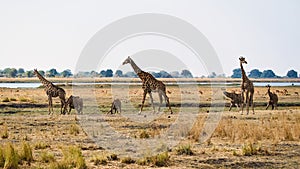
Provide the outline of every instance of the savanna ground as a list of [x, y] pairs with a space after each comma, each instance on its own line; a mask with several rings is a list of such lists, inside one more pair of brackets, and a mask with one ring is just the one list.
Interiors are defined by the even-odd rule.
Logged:
[[[226, 105], [223, 112], [223, 97], [213, 97], [215, 93], [221, 93], [224, 86], [196, 85], [167, 85], [167, 92], [174, 112], [172, 116], [166, 107], [162, 107], [163, 113], [150, 122], [138, 122], [131, 120], [125, 115], [138, 113], [142, 95], [141, 85], [132, 85], [128, 86], [122, 85], [113, 86], [108, 85], [62, 86], [67, 91], [67, 97], [72, 94], [81, 96], [84, 100], [84, 115], [76, 115], [74, 110], [68, 115], [60, 115], [59, 108], [60, 101], [55, 97], [54, 102], [54, 115], [48, 115], [47, 98], [43, 88], [22, 88], [16, 89], [0, 88], [0, 166], [5, 167], [14, 166], [13, 161], [17, 161], [20, 168], [141, 168], [163, 167], [168, 168], [299, 168], [300, 164], [300, 100], [297, 92], [300, 92], [300, 87], [296, 86], [286, 87], [271, 87], [272, 91], [287, 89], [288, 93], [278, 93], [279, 99], [279, 105], [278, 110], [264, 110], [268, 99], [267, 87], [256, 87], [254, 100], [255, 104], [255, 114], [250, 113], [241, 115], [235, 107], [228, 111], [229, 100], [225, 100]], [[115, 130], [127, 137], [143, 141], [156, 137], [168, 129], [179, 118], [179, 114], [197, 110], [196, 121], [190, 130], [180, 131], [183, 137], [176, 147], [167, 147], [166, 151], [156, 155], [147, 155], [137, 158], [133, 155], [123, 156], [121, 152], [106, 149], [103, 145], [94, 142], [96, 133], [91, 134], [82, 127], [80, 120], [82, 116], [99, 114], [103, 114], [100, 120], [105, 121]], [[221, 119], [211, 137], [204, 142], [198, 143], [205, 122], [210, 113], [221, 113]], [[112, 102], [112, 96], [117, 97], [122, 101], [122, 114], [106, 115]], [[141, 116], [136, 114], [136, 118], [143, 119], [154, 114], [150, 105], [149, 96], [147, 96], [146, 106]], [[227, 91], [239, 91], [239, 85], [226, 86]], [[209, 107], [211, 103], [221, 106], [212, 111]], [[153, 93], [154, 101], [156, 104], [159, 100], [156, 93]], [[16, 158], [12, 158], [15, 154]]]

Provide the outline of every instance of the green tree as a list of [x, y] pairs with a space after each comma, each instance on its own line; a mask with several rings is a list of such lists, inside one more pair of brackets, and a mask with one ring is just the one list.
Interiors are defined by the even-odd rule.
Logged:
[[51, 69], [50, 70], [46, 72], [46, 76], [49, 77], [54, 77], [59, 75], [59, 74], [56, 69], [53, 68]]
[[189, 78], [193, 78], [193, 77], [192, 73], [188, 70], [184, 69], [186, 70], [182, 70], [181, 75], [182, 77]]
[[232, 73], [231, 78], [241, 78], [242, 76], [242, 72], [240, 68], [237, 68], [233, 70], [233, 75]]
[[264, 70], [261, 75], [261, 78], [275, 78], [276, 77], [275, 73], [271, 70]]
[[25, 77], [33, 77], [34, 75], [33, 71], [31, 70], [29, 71], [27, 71], [24, 73]]
[[120, 70], [118, 70], [116, 71], [114, 76], [117, 77], [123, 77], [123, 72]]
[[62, 73], [61, 71], [61, 76], [64, 77], [69, 77], [73, 75], [70, 69], [68, 69], [64, 70]]
[[260, 78], [262, 74], [263, 73], [258, 70], [258, 69], [254, 69], [250, 71], [249, 77], [252, 78]]
[[298, 73], [294, 70], [289, 70], [287, 73], [287, 77], [292, 78], [298, 78]]
[[104, 77], [112, 77], [113, 75], [113, 71], [111, 69], [107, 69], [106, 72], [106, 76]]

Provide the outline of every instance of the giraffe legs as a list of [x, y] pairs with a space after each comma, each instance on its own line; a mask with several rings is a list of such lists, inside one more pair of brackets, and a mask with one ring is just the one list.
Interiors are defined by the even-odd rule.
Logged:
[[249, 92], [247, 89], [246, 94], [246, 108], [247, 116], [249, 113], [249, 108], [250, 100], [249, 96]]
[[144, 90], [142, 104], [140, 110], [141, 111], [137, 114], [141, 114], [144, 104], [147, 92], [147, 90]]
[[244, 104], [244, 93], [245, 93], [243, 89], [241, 93], [242, 97], [242, 101], [241, 110], [241, 114], [243, 114]]
[[[49, 111], [48, 115], [50, 115], [52, 113], [53, 115], [53, 108], [52, 101], [52, 97], [50, 96], [48, 96], [48, 111]], [[52, 111], [52, 112], [51, 113], [51, 111]]]
[[162, 94], [164, 97], [168, 107], [169, 107], [169, 109], [171, 113], [172, 115], [173, 113], [173, 112], [170, 105], [168, 96], [167, 96], [165, 92], [162, 92]]
[[65, 110], [63, 113], [63, 109], [65, 105], [65, 102], [62, 98], [61, 101], [61, 114], [65, 114]]
[[150, 97], [151, 102], [153, 109], [153, 113], [155, 113], [155, 109], [153, 101], [152, 93], [150, 92], [148, 92]]
[[160, 110], [162, 103], [162, 94], [159, 90], [158, 96], [159, 94], [160, 104], [158, 110], [159, 113], [160, 111]]
[[254, 105], [253, 100], [254, 92], [250, 92], [250, 96], [249, 101], [251, 104], [251, 106], [253, 114], [255, 114], [254, 111]]

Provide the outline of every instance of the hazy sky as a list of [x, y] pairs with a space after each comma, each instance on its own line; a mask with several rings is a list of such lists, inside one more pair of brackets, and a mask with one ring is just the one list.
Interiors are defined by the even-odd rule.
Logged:
[[[231, 75], [233, 69], [239, 67], [238, 57], [243, 54], [246, 58], [249, 64], [244, 68], [248, 71], [257, 68], [261, 70], [273, 69], [277, 75], [283, 76], [291, 69], [295, 69], [299, 74], [300, 68], [299, 60], [300, 54], [300, 1], [296, 0], [218, 0], [196, 1], [154, 0], [112, 0], [102, 1], [98, 0], [82, 1], [67, 0], [63, 1], [55, 0], [48, 1], [32, 0], [25, 1], [17, 0], [8, 1], [0, 0], [0, 70], [9, 67], [32, 69], [36, 68], [44, 70], [55, 68], [59, 71], [66, 69], [74, 70], [78, 59], [82, 50], [90, 39], [105, 26], [124, 17], [144, 13], [156, 13], [165, 14], [177, 17], [195, 26], [208, 40], [214, 48], [222, 64], [223, 69], [227, 76]], [[114, 51], [115, 55], [108, 55], [113, 59], [106, 59], [105, 65], [98, 68], [117, 68], [129, 54]], [[200, 76], [209, 73], [200, 68], [202, 64], [196, 64], [188, 55], [182, 59], [195, 75]], [[146, 43], [143, 49], [147, 49], [150, 44]], [[166, 52], [173, 53], [172, 49], [166, 49]], [[140, 52], [132, 50], [132, 54]]]

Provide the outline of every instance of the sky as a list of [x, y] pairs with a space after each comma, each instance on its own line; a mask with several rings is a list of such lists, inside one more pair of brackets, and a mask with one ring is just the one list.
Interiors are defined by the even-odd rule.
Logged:
[[[286, 75], [287, 71], [293, 69], [300, 73], [300, 66], [299, 62], [300, 52], [300, 1], [296, 0], [229, 0], [225, 1], [219, 0], [191, 0], [187, 1], [179, 0], [118, 0], [89, 0], [85, 1], [67, 0], [62, 1], [56, 0], [47, 1], [33, 0], [24, 1], [18, 0], [6, 1], [0, 0], [0, 69], [11, 67], [31, 70], [35, 68], [45, 70], [56, 68], [59, 72], [68, 69], [75, 71], [83, 51], [94, 36], [105, 27], [125, 17], [146, 13], [153, 13], [169, 15], [185, 21], [200, 31], [206, 38], [215, 51], [221, 64], [215, 64], [228, 76], [232, 75], [232, 70], [239, 67], [238, 59], [241, 55], [246, 57], [248, 64], [244, 67], [248, 72], [253, 69], [265, 70], [272, 69], [277, 75], [282, 76]], [[142, 68], [148, 71], [162, 69], [152, 60], [153, 65], [148, 65], [138, 56], [144, 53], [146, 57], [151, 57], [146, 51], [152, 50], [162, 57], [166, 54], [168, 59], [172, 55], [185, 65], [179, 68], [188, 68], [196, 76], [209, 75], [213, 70], [204, 69], [207, 65], [196, 60], [194, 55], [183, 45], [177, 41], [158, 36], [145, 36], [129, 38], [116, 46], [107, 53], [107, 57], [97, 64], [96, 71], [108, 68], [124, 70], [128, 71], [133, 70], [128, 66], [122, 66], [122, 62], [130, 55], [136, 56]], [[174, 66], [165, 66], [164, 70], [170, 68], [169, 72], [174, 70]]]

